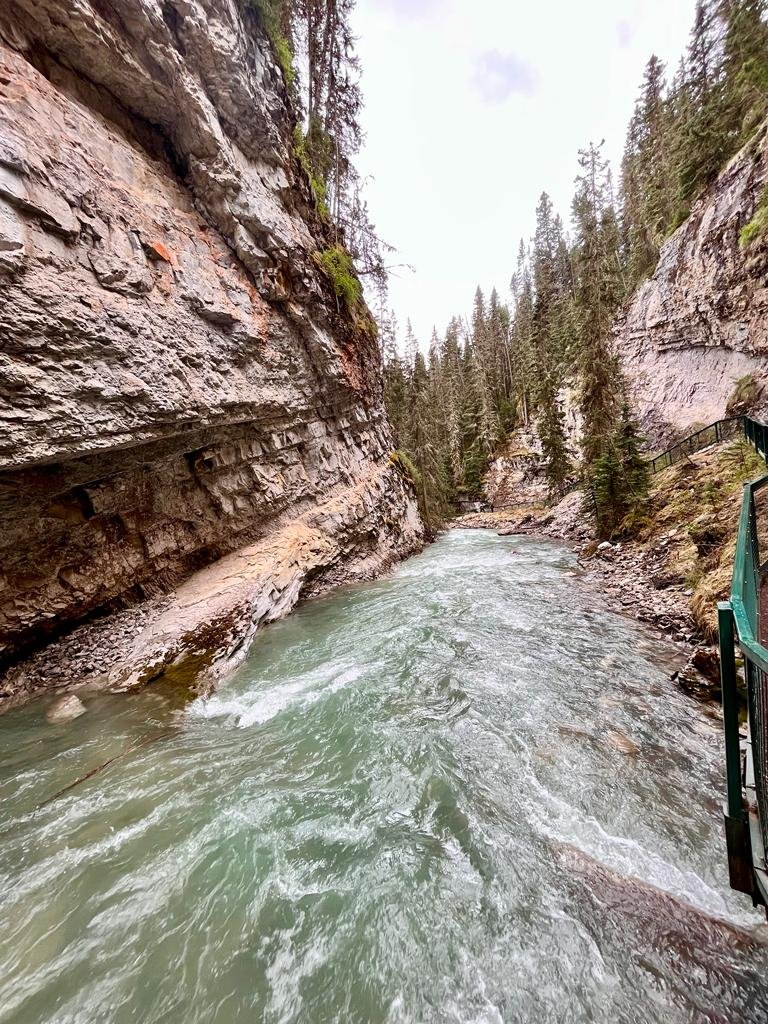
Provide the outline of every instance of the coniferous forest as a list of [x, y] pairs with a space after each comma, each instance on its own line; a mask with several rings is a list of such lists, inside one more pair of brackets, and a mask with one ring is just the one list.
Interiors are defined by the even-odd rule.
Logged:
[[[424, 518], [433, 528], [451, 511], [458, 496], [480, 496], [484, 471], [492, 454], [511, 431], [524, 426], [536, 427], [552, 499], [561, 496], [573, 483], [582, 485], [601, 536], [630, 528], [647, 488], [641, 440], [627, 401], [620, 367], [612, 347], [612, 325], [624, 301], [656, 265], [662, 243], [687, 218], [692, 204], [730, 158], [749, 140], [768, 112], [768, 32], [766, 0], [698, 0], [686, 54], [672, 73], [654, 56], [649, 59], [628, 129], [623, 157], [617, 178], [602, 152], [602, 144], [591, 143], [579, 152], [574, 194], [567, 220], [555, 210], [546, 192], [537, 201], [535, 234], [510, 255], [510, 296], [476, 290], [470, 318], [455, 315], [441, 338], [434, 330], [427, 348], [406, 323], [403, 337], [392, 314], [380, 316], [387, 406], [401, 453], [417, 484]], [[748, 246], [768, 219], [768, 196], [742, 232], [741, 245]], [[581, 425], [575, 446], [565, 424], [566, 401], [574, 407]]]

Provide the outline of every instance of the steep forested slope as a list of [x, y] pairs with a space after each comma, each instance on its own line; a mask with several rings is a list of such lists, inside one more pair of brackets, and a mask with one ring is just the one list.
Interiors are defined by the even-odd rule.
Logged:
[[412, 338], [402, 359], [392, 341], [393, 325], [388, 324], [387, 375], [389, 408], [402, 446], [420, 474], [423, 506], [433, 519], [448, 513], [462, 494], [480, 494], [483, 470], [507, 434], [534, 425], [552, 498], [578, 480], [593, 492], [596, 526], [604, 535], [620, 530], [644, 499], [647, 483], [639, 455], [643, 443], [652, 448], [675, 433], [758, 399], [765, 379], [766, 171], [765, 117], [768, 112], [768, 8], [764, 0], [699, 0], [686, 54], [670, 82], [658, 58], [650, 58], [629, 127], [618, 185], [599, 145], [589, 144], [580, 153], [570, 220], [559, 217], [546, 193], [537, 202], [535, 235], [510, 256], [512, 301], [477, 291], [471, 320], [453, 319], [443, 339], [434, 334], [426, 360]]

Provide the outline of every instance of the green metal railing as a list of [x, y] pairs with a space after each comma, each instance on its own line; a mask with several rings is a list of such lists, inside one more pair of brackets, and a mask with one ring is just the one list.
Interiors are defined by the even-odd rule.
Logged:
[[651, 458], [647, 462], [650, 472], [654, 474], [677, 463], [687, 456], [701, 449], [739, 435], [742, 429], [742, 424], [746, 422], [744, 416], [725, 418], [714, 422], [692, 433], [659, 454]]
[[[761, 594], [764, 584], [768, 589], [768, 563], [762, 562], [760, 547], [760, 492], [768, 483], [768, 474], [745, 485], [737, 536], [730, 601], [718, 604], [719, 639], [726, 765], [726, 802], [724, 810], [730, 881], [732, 887], [751, 896], [754, 903], [768, 905], [768, 877], [764, 852], [768, 849], [768, 650], [761, 642], [768, 631], [768, 621], [761, 623]], [[743, 656], [747, 706], [747, 736], [743, 752], [739, 732], [740, 702], [735, 649]], [[744, 417], [744, 435], [765, 460], [768, 449], [768, 426]]]
[[743, 416], [744, 432], [747, 439], [761, 456], [766, 460], [768, 451], [768, 425], [759, 422]]

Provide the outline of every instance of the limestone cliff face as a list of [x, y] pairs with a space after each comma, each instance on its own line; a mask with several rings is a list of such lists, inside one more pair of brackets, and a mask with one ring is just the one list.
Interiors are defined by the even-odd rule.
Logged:
[[[387, 459], [393, 443], [383, 410], [378, 345], [365, 324], [341, 309], [311, 255], [328, 243], [290, 149], [291, 120], [281, 76], [255, 16], [231, 0], [6, 0], [0, 11], [0, 655], [14, 656], [49, 633], [92, 613], [117, 609], [180, 584], [196, 570], [240, 549], [261, 551], [237, 613], [249, 627], [289, 607], [312, 581], [366, 574], [420, 545], [422, 533], [410, 488]], [[262, 557], [287, 530], [293, 557]]]
[[495, 452], [483, 481], [484, 494], [492, 509], [504, 509], [547, 504], [548, 491], [540, 440], [535, 426], [517, 428]]
[[617, 329], [618, 349], [631, 386], [633, 400], [651, 440], [659, 441], [696, 423], [705, 424], [723, 416], [737, 380], [750, 374], [763, 384], [768, 378], [768, 247], [763, 241], [743, 250], [739, 244], [739, 232], [751, 219], [768, 180], [768, 144], [765, 130], [731, 161], [707, 193], [696, 202], [688, 219], [664, 244], [656, 272], [637, 291]]

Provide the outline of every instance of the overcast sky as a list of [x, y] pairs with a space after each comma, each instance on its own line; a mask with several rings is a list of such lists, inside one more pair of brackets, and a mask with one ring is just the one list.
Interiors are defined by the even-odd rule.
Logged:
[[358, 0], [355, 22], [363, 74], [365, 146], [359, 163], [362, 174], [371, 176], [367, 191], [371, 212], [380, 234], [400, 250], [396, 260], [412, 264], [416, 272], [400, 271], [391, 284], [391, 300], [402, 327], [409, 316], [424, 348], [434, 323], [441, 332], [453, 313], [468, 313], [476, 284], [507, 297], [519, 239], [533, 235], [535, 203], [545, 189], [568, 224], [579, 147], [605, 139], [605, 151], [617, 168], [645, 62], [654, 51], [673, 72], [685, 46], [693, 18], [694, 0]]

